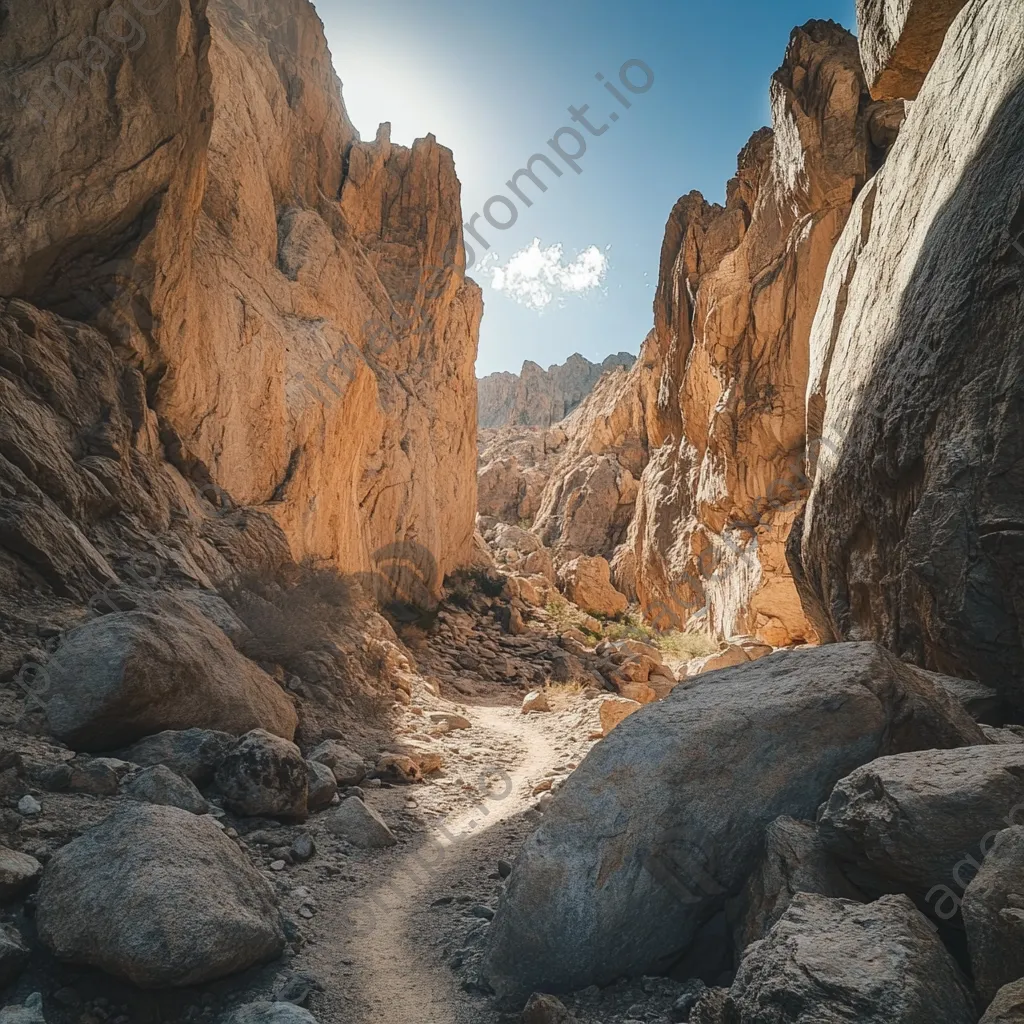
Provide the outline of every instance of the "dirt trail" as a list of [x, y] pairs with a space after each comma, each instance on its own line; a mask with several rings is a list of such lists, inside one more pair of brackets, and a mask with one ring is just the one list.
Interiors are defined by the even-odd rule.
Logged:
[[455, 764], [428, 785], [368, 794], [368, 802], [390, 822], [399, 811], [399, 801], [432, 818], [414, 839], [388, 852], [353, 856], [336, 883], [318, 886], [318, 911], [303, 964], [325, 989], [316, 1001], [320, 1019], [328, 1024], [482, 1024], [502, 1019], [483, 996], [465, 991], [450, 964], [471, 929], [485, 927], [474, 908], [494, 907], [501, 885], [496, 869], [499, 859], [512, 860], [520, 844], [539, 821], [533, 789], [546, 778], [557, 780], [581, 759], [590, 745], [588, 735], [597, 708], [578, 696], [564, 700], [552, 713], [523, 715], [518, 705], [458, 705], [472, 727], [461, 733], [451, 759], [464, 758], [463, 772]]

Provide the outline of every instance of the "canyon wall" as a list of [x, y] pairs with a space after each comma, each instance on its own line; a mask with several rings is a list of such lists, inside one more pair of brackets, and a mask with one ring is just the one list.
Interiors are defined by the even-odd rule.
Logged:
[[482, 306], [479, 288], [465, 277], [458, 182], [451, 153], [429, 136], [409, 149], [391, 145], [385, 125], [374, 142], [361, 143], [347, 117], [319, 19], [307, 0], [283, 0], [271, 10], [254, 0], [136, 2], [129, 18], [114, 18], [102, 0], [58, 1], [57, 19], [66, 29], [54, 45], [49, 12], [38, 6], [0, 13], [0, 62], [23, 70], [0, 85], [7, 115], [0, 155], [9, 175], [0, 215], [0, 292], [93, 324], [117, 339], [119, 353], [142, 375], [164, 449], [181, 471], [215, 500], [264, 509], [280, 524], [296, 557], [317, 556], [372, 577], [379, 597], [434, 595], [445, 573], [471, 559], [476, 490], [474, 361]]
[[549, 427], [563, 419], [576, 409], [606, 372], [620, 368], [630, 369], [636, 358], [629, 353], [621, 352], [607, 357], [600, 363], [593, 363], [578, 353], [573, 354], [564, 364], [550, 366], [546, 371], [533, 361], [524, 361], [520, 375], [504, 372], [494, 373], [477, 380], [479, 426], [484, 429], [517, 426]]
[[795, 530], [790, 552], [807, 606], [824, 638], [874, 638], [919, 665], [981, 679], [1021, 705], [1024, 701], [1024, 460], [1020, 426], [1024, 408], [1024, 174], [1019, 157], [1024, 125], [1024, 30], [1019, 3], [971, 0], [955, 20], [885, 166], [862, 193], [831, 263], [812, 337], [807, 412], [813, 484], [802, 529]]

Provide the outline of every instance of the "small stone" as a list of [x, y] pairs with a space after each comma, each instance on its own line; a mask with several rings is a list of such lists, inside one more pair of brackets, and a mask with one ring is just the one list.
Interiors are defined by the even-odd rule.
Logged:
[[550, 710], [546, 695], [542, 691], [534, 690], [527, 694], [524, 699], [522, 704], [521, 713], [526, 714], [536, 712], [549, 712]]
[[42, 805], [37, 799], [30, 795], [25, 795], [19, 801], [17, 807], [19, 813], [26, 817], [32, 817], [41, 814], [42, 810]]
[[345, 800], [336, 808], [327, 813], [324, 824], [331, 833], [363, 849], [379, 849], [397, 845], [397, 838], [378, 813], [359, 800], [350, 798]]
[[508, 878], [512, 872], [512, 866], [510, 862], [503, 860], [499, 860], [497, 866], [498, 873], [501, 878]]
[[562, 1002], [553, 996], [538, 993], [531, 996], [523, 1011], [522, 1018], [523, 1024], [577, 1024], [576, 1019], [568, 1010]]
[[297, 862], [304, 863], [311, 859], [316, 854], [316, 846], [311, 836], [305, 833], [298, 836], [293, 843], [290, 851]]
[[275, 860], [269, 865], [271, 870], [277, 872], [283, 871], [287, 865], [286, 861], [282, 859], [283, 860]]
[[30, 887], [42, 874], [42, 866], [38, 860], [28, 855], [0, 846], [0, 904], [9, 902]]
[[481, 920], [490, 921], [494, 919], [494, 910], [484, 905], [475, 905], [469, 912], [469, 916], [481, 919]]
[[532, 795], [537, 796], [552, 789], [553, 781], [549, 778], [543, 780], [535, 786], [533, 788]]
[[310, 812], [317, 812], [327, 808], [333, 803], [338, 791], [337, 781], [332, 770], [325, 764], [314, 761], [307, 761], [308, 781], [308, 808]]

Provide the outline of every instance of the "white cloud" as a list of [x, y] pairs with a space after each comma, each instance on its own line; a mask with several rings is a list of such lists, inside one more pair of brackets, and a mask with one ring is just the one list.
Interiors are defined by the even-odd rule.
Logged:
[[491, 270], [491, 286], [519, 303], [540, 313], [553, 301], [567, 294], [582, 294], [600, 287], [606, 277], [609, 257], [596, 246], [590, 246], [569, 262], [565, 261], [563, 247], [558, 243], [543, 249], [539, 239], [534, 239], [531, 244], [513, 255], [506, 264]]

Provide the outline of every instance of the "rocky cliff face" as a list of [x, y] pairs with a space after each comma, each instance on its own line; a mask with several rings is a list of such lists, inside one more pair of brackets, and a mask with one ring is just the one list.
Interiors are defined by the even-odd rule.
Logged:
[[[307, 0], [287, 0], [273, 9], [245, 0], [137, 5], [136, 30], [110, 21], [100, 0], [72, 4], [58, 0], [56, 15], [40, 6], [5, 14], [0, 60], [25, 71], [4, 83], [6, 122], [0, 153], [9, 174], [0, 220], [0, 291], [96, 324], [117, 336], [122, 353], [142, 375], [164, 447], [187, 476], [270, 513], [283, 529], [295, 556], [323, 556], [343, 569], [376, 574], [379, 594], [436, 594], [443, 575], [471, 555], [475, 503], [475, 400], [473, 368], [481, 306], [479, 289], [465, 278], [458, 187], [451, 154], [429, 137], [408, 150], [391, 144], [385, 127], [373, 143], [360, 143], [347, 119], [319, 20]], [[50, 36], [51, 14], [64, 27], [56, 45]]]
[[1017, 156], [1024, 125], [1024, 32], [1017, 3], [968, 2], [951, 29], [886, 165], [861, 195], [831, 263], [812, 337], [807, 411], [813, 485], [803, 528], [793, 538], [793, 561], [803, 578], [803, 592], [823, 637], [872, 637], [923, 665], [974, 676], [1024, 702], [1024, 541], [1024, 454], [1019, 426], [1024, 407], [1021, 325], [1024, 315], [1023, 176]]
[[478, 417], [480, 428], [496, 428], [512, 426], [532, 426], [549, 427], [566, 417], [578, 407], [606, 372], [620, 368], [630, 369], [636, 357], [621, 351], [595, 364], [576, 352], [564, 364], [551, 366], [546, 371], [533, 361], [524, 361], [520, 376], [506, 372], [492, 374], [477, 381], [479, 401]]

